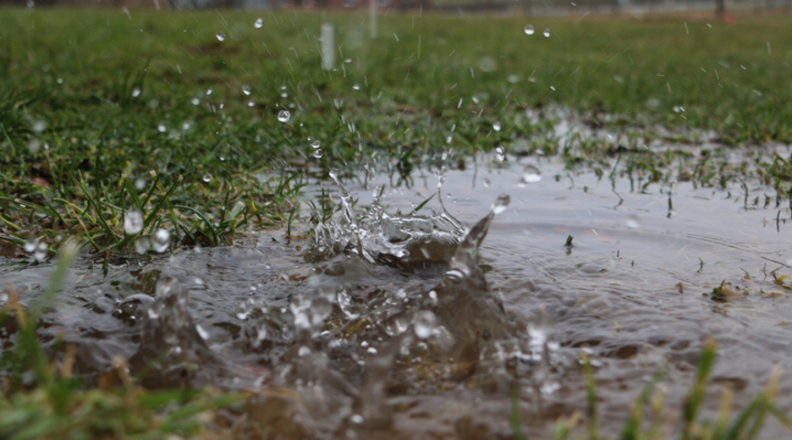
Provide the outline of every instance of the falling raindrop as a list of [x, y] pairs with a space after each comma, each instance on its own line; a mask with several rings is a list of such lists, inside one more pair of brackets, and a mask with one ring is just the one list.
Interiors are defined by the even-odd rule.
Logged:
[[494, 130], [499, 132], [500, 131], [502, 127], [500, 122], [499, 121], [495, 121], [493, 124], [493, 128]]
[[139, 87], [135, 87], [132, 91], [132, 97], [137, 97], [141, 94], [141, 90]]
[[416, 314], [413, 325], [417, 337], [421, 339], [428, 339], [432, 334], [436, 325], [436, 316], [430, 311], [421, 311]]
[[532, 165], [527, 165], [524, 169], [521, 177], [517, 185], [523, 186], [527, 184], [540, 182], [542, 178], [540, 170], [536, 166]]
[[206, 94], [207, 96], [212, 94], [213, 90], [213, 88], [208, 88], [206, 92]]
[[259, 18], [255, 21], [254, 26], [257, 29], [261, 29], [263, 26], [263, 19], [261, 18]]
[[533, 25], [529, 24], [528, 23], [525, 27], [524, 31], [526, 35], [530, 35], [528, 36], [534, 35], [535, 31], [535, 29]]
[[289, 121], [291, 117], [291, 116], [290, 112], [286, 110], [283, 110], [279, 112], [277, 117], [280, 122], [285, 123]]
[[510, 196], [506, 193], [499, 195], [495, 201], [492, 206], [492, 210], [496, 215], [502, 213], [510, 203]]
[[354, 91], [360, 90], [360, 85], [358, 84], [354, 84], [352, 87]]
[[131, 235], [138, 234], [143, 228], [143, 217], [141, 212], [137, 210], [130, 210], [132, 211], [127, 211], [124, 220], [124, 229], [126, 233]]
[[280, 96], [282, 97], [280, 98], [288, 98], [288, 93], [286, 92], [282, 92]]
[[151, 245], [155, 252], [159, 253], [163, 253], [168, 249], [170, 242], [170, 234], [167, 230], [163, 229], [158, 229], [152, 237], [151, 241]]
[[212, 178], [212, 176], [211, 175], [207, 173], [202, 178], [203, 182], [207, 183], [211, 182]]
[[323, 153], [321, 149], [316, 149], [313, 154], [314, 157], [318, 159], [320, 159], [323, 155]]
[[162, 123], [160, 123], [157, 127], [157, 128], [160, 133], [164, 133], [167, 129], [167, 128], [166, 124]]
[[247, 107], [253, 107], [255, 106], [255, 102], [252, 100], [250, 100], [247, 105], [249, 106]]
[[243, 85], [242, 90], [244, 94], [249, 96], [251, 93], [249, 86], [244, 86]]
[[550, 29], [545, 29], [543, 33], [544, 37], [549, 38], [551, 34], [551, 33]]
[[145, 187], [147, 182], [145, 178], [143, 177], [139, 177], [135, 182], [135, 188], [139, 191], [143, 190]]
[[320, 148], [320, 142], [317, 140], [316, 140], [311, 143], [311, 147], [316, 150]]
[[25, 252], [28, 253], [33, 253], [36, 249], [38, 245], [38, 239], [34, 236], [29, 236], [26, 240], [23, 247]]
[[220, 32], [216, 34], [216, 36], [217, 40], [221, 42], [225, 41], [225, 36], [223, 32]]
[[199, 98], [195, 97], [191, 100], [192, 105], [196, 106], [200, 104], [200, 102]]

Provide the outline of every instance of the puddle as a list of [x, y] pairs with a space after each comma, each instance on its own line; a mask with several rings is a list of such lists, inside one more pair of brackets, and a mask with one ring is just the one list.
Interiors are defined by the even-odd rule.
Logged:
[[[366, 181], [342, 179], [349, 197], [330, 179], [315, 180], [304, 193], [312, 201], [324, 190], [346, 205], [312, 237], [287, 240], [282, 230], [245, 238], [233, 247], [176, 250], [169, 254], [134, 258], [103, 270], [101, 263], [84, 258], [76, 263], [61, 296], [44, 319], [40, 334], [49, 344], [60, 337], [77, 345], [76, 371], [90, 380], [123, 355], [148, 387], [213, 384], [228, 388], [272, 388], [247, 410], [263, 420], [272, 420], [272, 434], [284, 437], [366, 438], [376, 431], [379, 438], [509, 438], [513, 390], [519, 390], [519, 410], [529, 436], [545, 436], [558, 417], [585, 410], [584, 383], [578, 363], [582, 349], [591, 353], [604, 432], [617, 433], [640, 389], [659, 367], [668, 369], [663, 384], [670, 425], [678, 427], [677, 408], [689, 387], [701, 348], [709, 336], [719, 343], [719, 358], [711, 381], [734, 388], [738, 405], [763, 388], [774, 365], [792, 369], [792, 302], [785, 279], [792, 254], [788, 241], [788, 209], [754, 204], [754, 198], [774, 193], [766, 187], [728, 183], [725, 189], [695, 188], [691, 182], [652, 183], [569, 172], [553, 160], [514, 159], [495, 167], [492, 156], [479, 156], [478, 163], [444, 173], [441, 196], [430, 199], [413, 218], [406, 215], [438, 191], [438, 175], [417, 168], [407, 181], [375, 173]], [[0, 279], [15, 286], [24, 303], [41, 290], [52, 268], [50, 261], [35, 265], [0, 259]], [[783, 412], [792, 412], [792, 380], [782, 378], [777, 405]], [[712, 386], [707, 411], [716, 411], [719, 386]], [[2, 349], [10, 348], [11, 328], [0, 329]], [[783, 437], [780, 426], [770, 425], [762, 438]], [[711, 294], [723, 282], [723, 298]]]

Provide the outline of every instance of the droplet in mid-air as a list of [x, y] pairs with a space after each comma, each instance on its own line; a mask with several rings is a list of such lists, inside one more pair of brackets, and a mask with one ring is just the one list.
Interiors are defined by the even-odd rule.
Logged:
[[137, 210], [130, 210], [132, 211], [127, 211], [124, 220], [124, 229], [126, 233], [131, 235], [138, 234], [143, 228], [143, 216], [141, 212]]
[[247, 107], [253, 107], [255, 106], [255, 102], [252, 100], [250, 100], [247, 105], [249, 106]]
[[145, 178], [143, 177], [139, 177], [135, 182], [135, 188], [139, 191], [143, 190], [146, 186], [147, 182]]
[[500, 122], [499, 121], [495, 121], [493, 124], [493, 129], [496, 131], [500, 131], [502, 127]]
[[202, 178], [203, 182], [207, 183], [211, 182], [212, 178], [212, 176], [211, 175], [207, 173]]
[[151, 242], [151, 247], [158, 253], [162, 253], [166, 251], [169, 246], [170, 242], [170, 234], [167, 230], [163, 229], [158, 229], [152, 237]]
[[47, 256], [48, 248], [46, 244], [42, 242], [40, 242], [36, 247], [35, 252], [34, 250], [33, 256], [35, 260], [40, 262], [45, 260]]
[[249, 86], [244, 86], [243, 85], [242, 90], [244, 94], [249, 96], [251, 94], [251, 90], [250, 90]]
[[353, 90], [357, 91], [360, 90], [360, 86], [359, 84], [355, 84], [352, 86]]
[[524, 31], [526, 35], [530, 35], [528, 36], [534, 35], [535, 31], [535, 29], [533, 25], [529, 24], [528, 23], [525, 27]]
[[291, 117], [291, 116], [290, 112], [286, 110], [283, 110], [278, 113], [277, 117], [280, 122], [285, 123], [289, 121]]
[[551, 34], [550, 29], [545, 29], [543, 33], [544, 37], [549, 38]]
[[218, 32], [216, 35], [217, 40], [221, 42], [225, 41], [225, 36], [223, 32]]
[[259, 18], [255, 21], [254, 26], [257, 29], [259, 29], [263, 27], [263, 19], [261, 18]]
[[517, 185], [524, 185], [532, 183], [537, 183], [542, 179], [540, 170], [536, 166], [532, 165], [527, 165], [524, 169], [521, 177]]
[[167, 129], [167, 128], [166, 124], [162, 123], [160, 123], [157, 127], [158, 131], [162, 133], [164, 133]]
[[196, 106], [200, 104], [200, 99], [196, 97], [193, 97], [191, 101], [192, 105]]
[[316, 150], [320, 148], [320, 142], [317, 140], [316, 140], [311, 143], [311, 147]]
[[499, 196], [495, 201], [492, 206], [492, 210], [496, 215], [501, 213], [505, 211], [510, 202], [510, 196], [504, 193]]
[[28, 253], [33, 253], [36, 249], [38, 246], [38, 239], [34, 236], [29, 236], [26, 240], [23, 247], [25, 252]]
[[416, 336], [421, 339], [426, 339], [430, 337], [434, 331], [437, 321], [436, 316], [430, 311], [426, 310], [417, 313], [413, 323]]
[[138, 97], [141, 93], [141, 89], [138, 87], [134, 87], [132, 91], [132, 97]]
[[318, 159], [320, 159], [323, 155], [323, 153], [321, 149], [316, 149], [313, 154], [314, 157]]
[[139, 237], [135, 242], [135, 251], [139, 254], [144, 254], [150, 249], [151, 245], [150, 239], [147, 237]]

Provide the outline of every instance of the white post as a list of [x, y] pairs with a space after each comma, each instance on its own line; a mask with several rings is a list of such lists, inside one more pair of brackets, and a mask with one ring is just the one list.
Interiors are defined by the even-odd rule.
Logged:
[[323, 23], [321, 26], [321, 36], [322, 42], [321, 46], [322, 54], [322, 68], [325, 70], [329, 70], [333, 69], [335, 61], [334, 27], [333, 27], [332, 23]]
[[377, 9], [376, 0], [369, 0], [369, 26], [370, 24], [369, 35], [371, 39], [376, 38], [377, 34]]

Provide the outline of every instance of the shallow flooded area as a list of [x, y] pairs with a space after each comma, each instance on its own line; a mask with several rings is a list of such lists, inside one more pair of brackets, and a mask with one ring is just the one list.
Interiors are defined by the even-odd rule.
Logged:
[[[585, 412], [585, 381], [579, 364], [585, 352], [593, 365], [603, 432], [617, 434], [641, 389], [657, 371], [665, 372], [660, 386], [669, 408], [677, 408], [689, 389], [702, 347], [710, 337], [718, 343], [718, 357], [704, 414], [715, 417], [721, 387], [731, 387], [738, 408], [764, 388], [774, 366], [792, 368], [792, 305], [787, 274], [792, 251], [788, 244], [790, 210], [767, 197], [772, 191], [758, 184], [732, 182], [718, 188], [697, 186], [683, 178], [670, 182], [641, 180], [641, 176], [571, 171], [557, 159], [506, 157], [498, 153], [412, 171], [402, 177], [391, 167], [370, 168], [368, 173], [313, 175], [303, 192], [303, 216], [323, 219], [318, 226], [299, 220], [290, 232], [275, 230], [252, 233], [228, 247], [173, 249], [167, 252], [119, 259], [106, 267], [87, 256], [77, 261], [57, 301], [45, 315], [40, 334], [50, 345], [61, 339], [76, 345], [75, 370], [89, 381], [110, 368], [116, 357], [128, 358], [131, 371], [148, 387], [199, 385], [262, 390], [258, 401], [246, 408], [248, 416], [267, 419], [273, 435], [280, 438], [428, 438], [513, 438], [510, 416], [517, 411], [529, 436], [545, 436], [560, 417]], [[18, 290], [23, 304], [43, 289], [54, 263], [5, 258], [0, 266], [0, 278]], [[792, 410], [792, 379], [781, 379], [777, 405], [784, 413]], [[670, 410], [663, 415], [668, 431], [679, 427], [679, 414]], [[771, 423], [762, 435], [768, 439], [786, 435], [782, 427]], [[14, 329], [7, 325], [0, 334], [4, 349], [9, 349]]]

